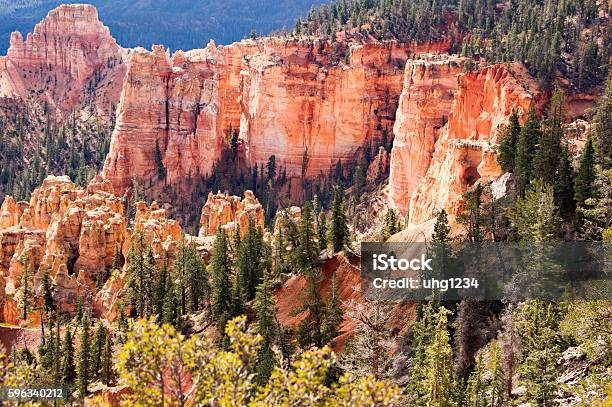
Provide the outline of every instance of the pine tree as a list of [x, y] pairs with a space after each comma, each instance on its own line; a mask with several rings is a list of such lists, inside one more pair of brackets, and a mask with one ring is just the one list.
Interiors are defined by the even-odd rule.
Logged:
[[159, 140], [156, 140], [155, 145], [155, 157], [154, 155], [157, 172], [158, 178], [160, 180], [164, 180], [166, 177], [166, 169], [163, 163], [162, 153], [161, 152], [159, 144]]
[[322, 208], [319, 213], [318, 220], [318, 225], [317, 232], [320, 250], [322, 251], [327, 249], [328, 243], [327, 236], [328, 232], [327, 223], [327, 218]]
[[243, 240], [239, 247], [235, 262], [238, 279], [240, 283], [240, 294], [244, 301], [250, 301], [255, 298], [256, 288], [262, 281], [264, 270], [269, 268], [270, 264], [267, 260], [271, 250], [263, 238], [263, 232], [260, 228], [256, 227], [254, 219], [250, 218], [248, 224], [248, 228]]
[[556, 177], [556, 173], [558, 169], [559, 159], [562, 153], [561, 143], [563, 136], [563, 131], [562, 127], [564, 116], [564, 100], [563, 93], [557, 89], [554, 93], [552, 97], [545, 128], [541, 133], [533, 161], [533, 179], [540, 179], [545, 182], [555, 186]]
[[606, 89], [595, 109], [595, 114], [593, 118], [593, 124], [591, 132], [596, 156], [596, 161], [602, 170], [606, 170], [612, 168], [612, 126], [609, 125], [612, 123], [612, 76], [606, 81]]
[[341, 307], [340, 295], [337, 283], [336, 275], [335, 271], [332, 275], [331, 285], [329, 295], [325, 307], [325, 311], [322, 329], [323, 341], [325, 342], [329, 342], [339, 334], [338, 329], [343, 320], [343, 311]]
[[91, 359], [90, 326], [89, 317], [85, 316], [82, 321], [79, 352], [78, 356], [77, 373], [77, 383], [79, 396], [82, 400], [87, 396], [87, 388], [91, 378], [91, 365], [90, 367]]
[[115, 247], [113, 262], [111, 268], [111, 270], [121, 270], [122, 266], [122, 256], [119, 248], [119, 244], [117, 243], [116, 242]]
[[532, 242], [541, 243], [555, 241], [560, 238], [561, 224], [561, 219], [554, 201], [554, 195], [552, 187], [548, 184], [544, 183], [540, 180], [536, 180], [525, 194], [525, 197], [517, 199], [514, 207], [509, 209], [508, 215], [511, 221], [512, 225], [517, 231], [519, 236], [523, 242]]
[[412, 337], [412, 348], [411, 369], [407, 389], [414, 405], [421, 406], [425, 406], [429, 398], [429, 393], [426, 381], [426, 370], [424, 369], [427, 358], [426, 350], [433, 341], [437, 322], [436, 318], [437, 312], [437, 307], [433, 301], [427, 301], [417, 305], [417, 317], [411, 331]]
[[211, 304], [212, 316], [217, 324], [218, 332], [222, 335], [224, 335], [225, 324], [232, 310], [232, 294], [230, 281], [231, 269], [231, 262], [228, 253], [228, 246], [225, 231], [219, 227], [213, 247], [210, 265], [210, 271], [212, 278], [212, 293]]
[[389, 208], [385, 216], [383, 229], [382, 232], [382, 236], [385, 241], [391, 236], [395, 234], [400, 231], [399, 222], [395, 211], [393, 208]]
[[313, 222], [313, 215], [310, 205], [307, 201], [302, 211], [302, 216], [298, 230], [298, 237], [297, 235], [298, 245], [294, 251], [294, 263], [298, 271], [304, 275], [307, 275], [312, 268], [318, 267], [319, 263], [319, 246], [315, 240], [316, 233], [315, 232]]
[[50, 314], [55, 308], [52, 292], [51, 286], [50, 284], [48, 270], [44, 270], [42, 284], [43, 288], [44, 308], [47, 314]]
[[348, 223], [345, 211], [345, 206], [344, 199], [342, 198], [340, 189], [337, 185], [334, 189], [332, 205], [331, 206], [331, 223], [329, 231], [329, 238], [334, 252], [341, 252], [349, 243], [350, 231], [349, 233]]
[[81, 324], [83, 319], [84, 313], [84, 308], [83, 299], [80, 295], [78, 298], [77, 296], [76, 307], [76, 314], [75, 316], [77, 324]]
[[257, 380], [260, 385], [265, 384], [268, 380], [276, 363], [276, 357], [272, 348], [276, 335], [275, 312], [275, 300], [272, 294], [272, 288], [268, 272], [265, 271], [261, 284], [258, 285], [255, 300], [253, 307], [256, 313], [256, 332], [263, 338], [260, 345], [256, 369], [257, 373]]
[[108, 334], [106, 329], [102, 322], [99, 322], [94, 336], [91, 352], [90, 369], [89, 373], [91, 378], [95, 378], [98, 377], [101, 367], [102, 358], [104, 349], [103, 348], [106, 341]]
[[517, 113], [514, 110], [509, 119], [509, 122], [504, 132], [501, 136], [497, 159], [498, 163], [504, 172], [514, 172], [516, 163], [516, 151], [521, 131], [521, 127], [519, 122]]
[[110, 334], [105, 336], [105, 340], [103, 350], [101, 361], [101, 366], [100, 377], [102, 381], [105, 385], [110, 386], [114, 379], [113, 364], [112, 341]]
[[571, 157], [567, 145], [563, 145], [561, 149], [561, 153], [557, 161], [557, 169], [555, 174], [554, 189], [555, 203], [559, 209], [560, 215], [565, 219], [569, 219], [574, 212], [576, 207], [574, 197], [574, 176], [571, 161]]
[[524, 349], [524, 356], [519, 368], [519, 372], [526, 379], [527, 389], [524, 399], [537, 405], [548, 406], [556, 405], [555, 401], [559, 387], [557, 380], [559, 374], [555, 366], [561, 355], [559, 343], [558, 327], [560, 315], [555, 305], [533, 301], [524, 304], [520, 311], [521, 314], [517, 323], [517, 332]]
[[457, 389], [457, 383], [454, 374], [452, 355], [452, 349], [450, 343], [450, 336], [448, 332], [448, 315], [450, 312], [443, 307], [440, 307], [435, 318], [436, 322], [435, 333], [432, 341], [426, 349], [426, 356], [424, 368], [425, 372], [425, 384], [427, 391], [427, 406], [446, 407], [455, 406], [455, 398], [454, 393]]
[[144, 232], [140, 230], [135, 232], [128, 257], [127, 279], [127, 298], [139, 317], [146, 317], [150, 315], [152, 311], [153, 299], [153, 279], [155, 268], [155, 261], [151, 247], [146, 242]]
[[582, 153], [575, 179], [575, 197], [577, 205], [583, 206], [587, 200], [593, 197], [595, 177], [595, 152], [593, 146], [592, 138], [589, 137]]
[[536, 114], [535, 108], [531, 107], [527, 120], [521, 130], [516, 149], [516, 157], [514, 173], [517, 186], [517, 192], [522, 196], [533, 178], [533, 155], [540, 138], [541, 133], [540, 126], [540, 122]]
[[[154, 291], [154, 297], [153, 301], [154, 305], [154, 313], [163, 319], [163, 312], [164, 302], [166, 298], [168, 287], [169, 281], [171, 278], [168, 271], [167, 259], [165, 259], [156, 279]], [[179, 251], [180, 254], [180, 248]]]
[[21, 311], [21, 316], [23, 321], [26, 321], [29, 313], [33, 311], [33, 295], [31, 283], [31, 274], [29, 258], [27, 255], [24, 255], [20, 261], [23, 266], [23, 269], [21, 279], [21, 285], [19, 288], [19, 308]]
[[62, 363], [62, 384], [73, 384], [76, 377], [76, 370], [74, 362], [74, 346], [70, 329], [66, 329], [62, 349], [63, 358]]

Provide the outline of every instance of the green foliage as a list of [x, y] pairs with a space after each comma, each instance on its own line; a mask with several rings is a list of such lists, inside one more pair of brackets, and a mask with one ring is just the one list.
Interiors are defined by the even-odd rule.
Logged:
[[156, 139], [155, 146], [155, 151], [154, 158], [157, 172], [158, 180], [165, 180], [166, 178], [166, 169], [163, 163], [163, 159], [159, 144], [159, 140], [157, 139]]
[[83, 319], [81, 328], [80, 343], [78, 356], [77, 373], [77, 383], [78, 393], [81, 400], [87, 396], [87, 389], [92, 377], [91, 355], [90, 322], [89, 317], [85, 316]]
[[575, 198], [578, 206], [583, 206], [587, 200], [593, 197], [595, 178], [595, 152], [593, 146], [592, 138], [589, 137], [582, 153], [575, 179]]
[[[131, 389], [131, 394], [125, 395], [122, 402], [128, 405], [205, 405], [261, 407], [266, 406], [317, 405], [333, 407], [358, 405], [399, 406], [402, 401], [398, 387], [390, 382], [378, 380], [371, 376], [355, 377], [346, 373], [335, 383], [328, 382], [328, 375], [336, 359], [328, 348], [318, 349], [314, 348], [299, 355], [288, 365], [275, 366], [266, 385], [257, 384], [255, 372], [262, 338], [247, 328], [244, 316], [228, 322], [226, 330], [229, 345], [227, 350], [219, 349], [205, 336], [196, 335], [186, 338], [169, 325], [158, 326], [151, 320], [142, 320], [134, 324], [119, 355], [118, 368], [120, 379]], [[160, 376], [160, 372], [168, 373]]]
[[425, 348], [424, 381], [424, 387], [426, 391], [426, 406], [447, 407], [456, 406], [456, 392], [459, 386], [456, 380], [453, 363], [452, 349], [450, 343], [450, 336], [448, 330], [448, 317], [449, 311], [441, 306], [434, 317], [435, 323], [435, 331], [431, 343]]
[[345, 203], [340, 189], [337, 185], [334, 189], [333, 200], [331, 206], [331, 219], [329, 233], [329, 240], [331, 243], [334, 252], [341, 252], [349, 243], [350, 234], [348, 226], [348, 222], [345, 209]]
[[426, 406], [430, 395], [427, 383], [427, 370], [424, 368], [427, 361], [427, 350], [433, 341], [437, 324], [437, 320], [438, 306], [430, 300], [417, 305], [417, 318], [412, 328], [412, 356], [410, 377], [407, 387], [408, 392], [415, 406]]
[[529, 242], [542, 243], [555, 241], [559, 239], [561, 234], [561, 219], [558, 213], [558, 209], [555, 204], [553, 191], [551, 186], [537, 179], [526, 193], [524, 198], [519, 198], [516, 202], [514, 207], [510, 209], [508, 215], [511, 221], [512, 225], [517, 231], [522, 242]]
[[533, 178], [534, 171], [533, 166], [533, 156], [540, 138], [541, 133], [540, 126], [540, 122], [536, 115], [535, 108], [531, 107], [527, 120], [521, 130], [516, 149], [516, 154], [514, 174], [519, 195], [523, 195]]
[[244, 238], [237, 247], [237, 252], [235, 256], [235, 260], [236, 272], [239, 279], [241, 295], [244, 301], [250, 301], [255, 298], [257, 286], [262, 282], [264, 273], [271, 268], [271, 249], [268, 243], [264, 240], [263, 231], [260, 227], [255, 227], [255, 220], [250, 218], [248, 223], [248, 227]]
[[500, 137], [500, 143], [497, 158], [498, 163], [504, 172], [514, 172], [516, 163], [516, 151], [521, 131], [521, 127], [518, 120], [518, 116], [514, 110], [509, 119], [509, 122], [505, 130]]
[[524, 350], [524, 354], [519, 367], [519, 371], [524, 379], [527, 390], [523, 400], [541, 405], [551, 406], [556, 405], [557, 392], [559, 388], [557, 381], [559, 373], [555, 365], [561, 355], [561, 342], [559, 332], [559, 324], [561, 317], [560, 309], [555, 304], [533, 301], [524, 304], [518, 311], [516, 327], [516, 332], [521, 341]]
[[34, 310], [34, 296], [32, 286], [32, 274], [30, 266], [29, 256], [26, 254], [19, 260], [23, 267], [18, 294], [18, 308], [21, 313], [21, 317], [23, 321], [27, 321], [28, 317], [28, 314]]
[[70, 329], [66, 329], [65, 332], [64, 339], [62, 347], [63, 358], [62, 359], [62, 384], [72, 384], [76, 378], [76, 369], [74, 359], [74, 346], [72, 336]]
[[103, 383], [108, 386], [112, 385], [114, 381], [114, 376], [115, 374], [113, 364], [114, 355], [113, 354], [113, 346], [112, 339], [110, 334], [105, 336], [105, 340], [103, 350], [101, 361], [100, 372], [100, 378]]
[[225, 324], [232, 312], [232, 297], [230, 277], [232, 268], [231, 264], [231, 260], [228, 255], [228, 247], [226, 235], [224, 230], [218, 229], [209, 266], [212, 279], [211, 296], [211, 305], [212, 317], [216, 322], [219, 333], [224, 333]]
[[272, 289], [269, 274], [265, 270], [262, 281], [257, 288], [257, 292], [253, 307], [256, 312], [256, 325], [255, 332], [261, 336], [262, 340], [258, 354], [257, 367], [257, 382], [261, 385], [265, 384], [269, 378], [276, 364], [276, 356], [272, 348], [275, 341], [278, 330], [275, 320], [275, 300], [272, 294]]
[[610, 233], [609, 231], [612, 226], [612, 219], [609, 214], [612, 213], [612, 168], [604, 170], [597, 169], [596, 174], [593, 191], [593, 197], [586, 200], [583, 206], [578, 211], [582, 221], [581, 234], [584, 238], [591, 240], [601, 240], [606, 230]]
[[[312, 9], [305, 20], [298, 20], [293, 34], [311, 34], [328, 35], [341, 31], [361, 39], [371, 36], [379, 40], [395, 39], [402, 43], [437, 41], [446, 36], [451, 12], [459, 19], [456, 24], [459, 32], [469, 33], [462, 44], [454, 44], [454, 50], [466, 57], [476, 57], [488, 63], [519, 61], [527, 66], [531, 74], [543, 83], [550, 83], [557, 72], [564, 74], [579, 88], [588, 89], [607, 77], [609, 52], [609, 45], [598, 45], [597, 36], [606, 38], [608, 28], [601, 25], [597, 17], [598, 7], [595, 1], [568, 0], [561, 2], [516, 0], [511, 3], [495, 0], [488, 1], [440, 0], [433, 2], [426, 0], [387, 0], [383, 1], [359, 0], [339, 0]], [[593, 36], [584, 36], [579, 32], [585, 27], [591, 27]]]
[[155, 275], [155, 270], [156, 264], [152, 249], [146, 241], [143, 230], [137, 230], [133, 235], [128, 258], [128, 262], [126, 282], [127, 290], [127, 298], [134, 312], [140, 317], [146, 317], [152, 314], [153, 310], [153, 279]]
[[384, 223], [382, 233], [383, 240], [387, 240], [391, 236], [397, 233], [401, 230], [400, 224], [400, 220], [398, 218], [394, 209], [390, 208], [387, 212], [384, 219]]
[[568, 303], [568, 310], [560, 325], [560, 330], [563, 335], [574, 340], [585, 350], [590, 361], [606, 366], [612, 361], [612, 303], [608, 301], [577, 301]]
[[[180, 298], [180, 311], [181, 315], [185, 315], [189, 312], [196, 312], [202, 309], [208, 299], [208, 277], [204, 263], [198, 253], [194, 242], [188, 243], [183, 235], [177, 249], [177, 254], [174, 261], [172, 269], [172, 280], [178, 284], [178, 290]], [[160, 286], [159, 290], [163, 289]]]

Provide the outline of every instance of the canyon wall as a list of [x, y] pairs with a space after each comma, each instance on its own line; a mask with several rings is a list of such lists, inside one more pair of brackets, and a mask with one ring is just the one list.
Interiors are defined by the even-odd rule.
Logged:
[[390, 183], [389, 196], [394, 205], [403, 215], [407, 214], [411, 195], [428, 169], [434, 152], [434, 147], [442, 129], [447, 122], [454, 103], [458, 85], [457, 77], [462, 71], [463, 59], [445, 55], [438, 55], [426, 59], [409, 61], [406, 66], [402, 91], [393, 130], [395, 136], [391, 154]]
[[443, 52], [449, 44], [438, 44], [402, 47], [394, 43], [357, 45], [316, 39], [274, 37], [255, 40], [246, 40], [227, 46], [217, 46], [212, 42], [204, 49], [176, 53], [170, 57], [170, 53], [157, 45], [151, 52], [137, 48], [133, 53], [124, 85], [118, 110], [116, 126], [102, 174], [111, 181], [119, 193], [130, 187], [133, 178], [155, 181], [157, 172], [156, 157], [161, 158], [167, 173], [167, 181], [171, 183], [196, 173], [207, 174], [218, 159], [232, 129], [238, 133], [240, 153], [248, 165], [264, 165], [271, 155], [275, 155], [278, 165], [286, 168], [288, 176], [301, 176], [305, 153], [307, 157], [306, 176], [315, 176], [327, 171], [339, 160], [350, 161], [368, 138], [381, 137], [383, 131], [392, 129], [399, 96], [402, 88], [403, 68], [406, 60], [413, 55], [430, 51]]
[[[489, 181], [501, 175], [501, 170], [497, 165], [495, 151], [500, 131], [507, 122], [514, 109], [522, 121], [532, 105], [537, 102], [540, 95], [535, 83], [520, 64], [507, 65], [494, 65], [476, 71], [458, 75], [456, 81], [456, 91], [448, 84], [449, 93], [456, 92], [448, 117], [448, 121], [442, 129], [434, 131], [439, 137], [430, 151], [432, 138], [414, 137], [420, 123], [429, 123], [431, 130], [435, 123], [440, 123], [445, 110], [441, 108], [436, 122], [429, 122], [428, 109], [423, 110], [424, 116], [418, 108], [400, 110], [399, 116], [415, 113], [415, 119], [404, 125], [404, 120], [398, 120], [395, 127], [396, 137], [392, 153], [390, 187], [393, 203], [404, 213], [408, 209], [410, 223], [416, 225], [427, 221], [435, 216], [438, 210], [445, 209], [453, 217], [459, 213], [463, 205], [462, 195], [478, 181], [484, 182]], [[413, 94], [403, 94], [402, 101], [412, 98]], [[407, 86], [403, 92], [411, 92], [412, 86]], [[421, 102], [421, 106], [434, 103], [437, 99], [432, 102]], [[446, 102], [441, 105], [448, 107], [448, 99], [440, 98]], [[416, 95], [424, 93], [420, 89]]]
[[25, 42], [21, 33], [17, 32], [12, 33], [9, 47], [6, 57], [0, 57], [0, 100], [4, 99], [22, 103], [29, 99], [33, 99], [61, 115], [75, 109], [86, 108], [92, 113], [105, 116], [113, 113], [119, 97], [126, 68], [125, 61], [128, 57], [128, 51], [121, 48], [111, 36], [108, 28], [100, 22], [95, 7], [88, 5], [63, 5], [51, 11], [35, 28], [33, 32], [27, 34]]

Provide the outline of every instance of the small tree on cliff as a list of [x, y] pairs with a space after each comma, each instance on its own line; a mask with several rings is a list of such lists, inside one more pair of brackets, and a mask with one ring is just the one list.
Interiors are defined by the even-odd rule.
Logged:
[[166, 177], [166, 169], [163, 163], [163, 160], [161, 150], [159, 144], [159, 140], [156, 140], [155, 147], [155, 162], [157, 171], [158, 179], [163, 181]]
[[384, 225], [382, 230], [382, 234], [383, 240], [386, 240], [393, 235], [400, 231], [400, 222], [398, 218], [394, 209], [390, 208], [387, 212], [385, 216]]
[[112, 346], [112, 339], [109, 333], [105, 338], [103, 352], [101, 360], [100, 373], [100, 377], [102, 381], [106, 386], [111, 385], [114, 379], [113, 359]]

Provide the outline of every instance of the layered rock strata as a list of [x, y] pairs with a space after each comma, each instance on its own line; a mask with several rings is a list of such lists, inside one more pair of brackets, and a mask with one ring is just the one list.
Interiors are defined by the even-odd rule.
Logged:
[[237, 196], [232, 196], [222, 193], [214, 194], [210, 193], [206, 202], [202, 210], [200, 221], [201, 228], [199, 234], [200, 237], [214, 236], [219, 228], [225, 229], [226, 233], [231, 235], [237, 226], [241, 236], [244, 236], [248, 228], [250, 219], [253, 221], [256, 227], [264, 228], [264, 211], [262, 206], [252, 192], [253, 191], [246, 190], [243, 199]]
[[126, 68], [125, 62], [129, 53], [120, 47], [110, 34], [109, 29], [100, 22], [95, 7], [88, 5], [62, 5], [49, 13], [24, 39], [21, 33], [15, 32], [11, 35], [10, 44], [6, 57], [0, 57], [0, 99], [7, 99], [23, 103], [28, 99], [32, 98], [60, 115], [84, 108], [106, 117], [113, 113], [119, 97]]

